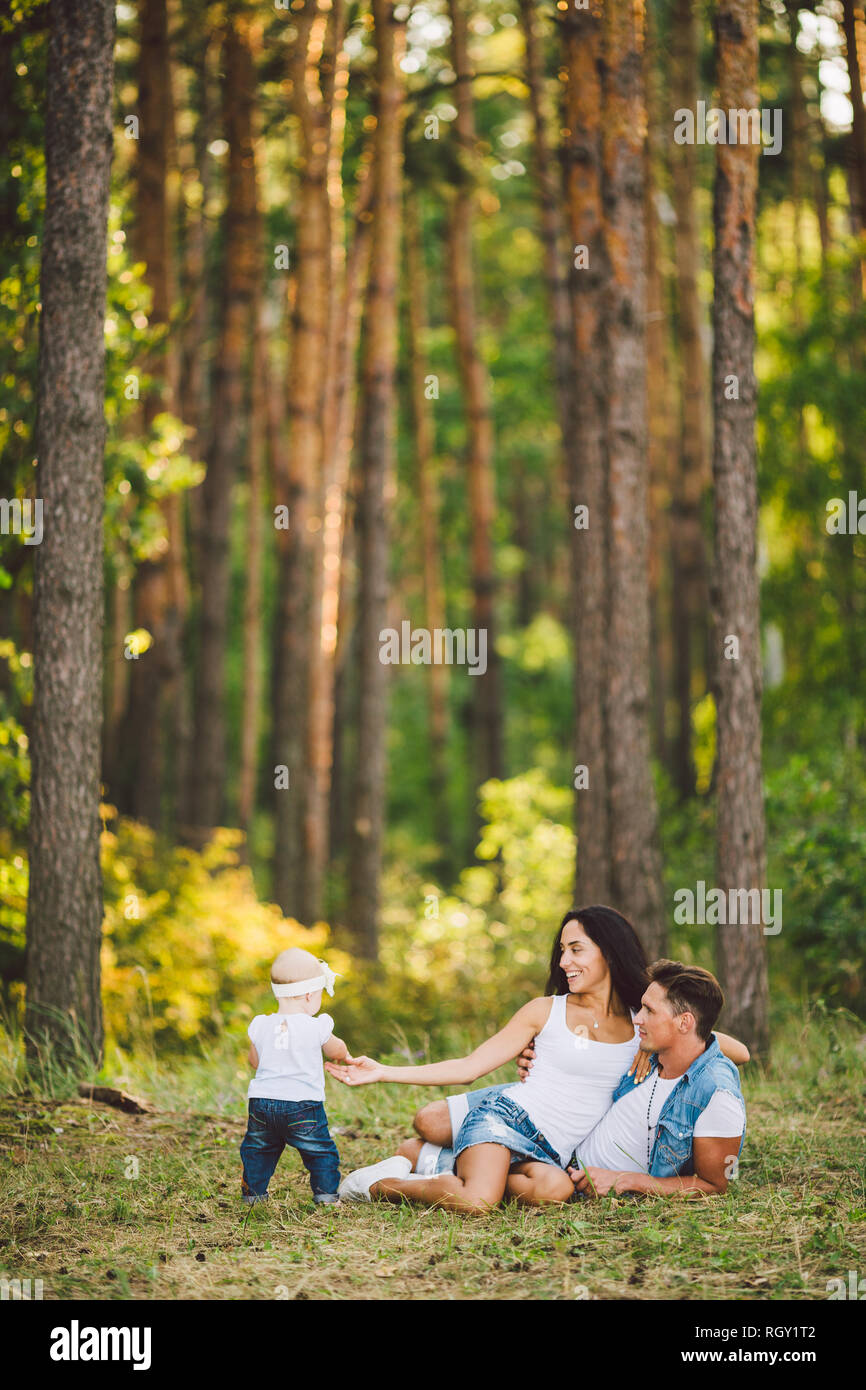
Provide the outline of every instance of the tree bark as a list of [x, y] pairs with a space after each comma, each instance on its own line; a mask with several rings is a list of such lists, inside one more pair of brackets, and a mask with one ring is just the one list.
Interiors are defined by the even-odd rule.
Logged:
[[[762, 889], [765, 875], [765, 837], [761, 758], [761, 663], [757, 558], [756, 395], [754, 345], [755, 228], [759, 148], [748, 143], [717, 146], [714, 202], [713, 394], [714, 398], [713, 470], [715, 489], [715, 686], [717, 713], [717, 867], [719, 889]], [[717, 930], [718, 976], [727, 997], [726, 1026], [758, 1053], [766, 1052], [768, 1041], [766, 953], [762, 925], [724, 925]], [[758, 0], [720, 0], [716, 13], [719, 104], [723, 109], [758, 107]], [[738, 640], [739, 653], [732, 658], [731, 636]], [[738, 398], [729, 398], [736, 378]]]
[[358, 751], [350, 834], [348, 922], [361, 955], [373, 960], [378, 950], [379, 887], [385, 803], [387, 670], [380, 660], [380, 633], [386, 623], [388, 582], [388, 520], [387, 489], [393, 470], [395, 420], [399, 266], [400, 262], [403, 99], [399, 65], [405, 50], [405, 33], [387, 0], [373, 0], [376, 64], [377, 118], [373, 174], [373, 215], [370, 272], [364, 329], [359, 446], [361, 489], [356, 521], [360, 567], [358, 617], [360, 641], [358, 731]]
[[329, 11], [322, 75], [323, 116], [328, 126], [328, 164], [325, 187], [331, 236], [328, 287], [327, 362], [322, 417], [322, 449], [316, 503], [319, 525], [313, 534], [313, 581], [311, 609], [307, 787], [304, 810], [304, 869], [302, 891], [302, 919], [312, 923], [323, 916], [323, 888], [329, 848], [330, 783], [333, 755], [334, 693], [337, 634], [337, 610], [348, 469], [351, 446], [351, 414], [347, 407], [348, 373], [342, 355], [349, 350], [353, 364], [359, 329], [357, 286], [359, 267], [356, 254], [347, 260], [342, 181], [342, 162], [345, 128], [345, 105], [348, 93], [348, 55], [344, 46], [346, 13], [343, 0], [338, 0]]
[[[425, 342], [427, 335], [427, 288], [416, 198], [407, 188], [404, 197], [406, 226], [407, 314], [407, 351], [410, 382], [409, 388], [420, 518], [425, 623], [429, 631], [445, 628], [445, 599], [440, 553], [439, 518], [439, 492], [434, 460], [435, 434], [431, 411], [425, 391], [426, 375]], [[450, 860], [451, 828], [447, 799], [448, 687], [448, 669], [445, 664], [433, 662], [429, 669], [428, 720], [430, 755], [430, 791], [434, 839], [441, 849], [443, 864]]]
[[292, 102], [300, 141], [300, 180], [294, 266], [296, 291], [291, 328], [292, 342], [288, 389], [290, 443], [286, 499], [290, 514], [289, 531], [277, 532], [280, 545], [280, 585], [276, 641], [277, 699], [274, 711], [274, 744], [276, 764], [288, 768], [288, 786], [276, 792], [273, 892], [284, 913], [305, 921], [305, 822], [309, 785], [309, 698], [313, 623], [315, 550], [311, 527], [323, 523], [317, 512], [317, 495], [321, 480], [325, 387], [327, 378], [332, 246], [331, 215], [327, 182], [331, 111], [322, 89], [321, 61], [327, 32], [327, 12], [318, 9], [318, 0], [307, 0], [296, 12], [297, 33], [291, 67]]
[[643, 77], [643, 3], [639, 0], [632, 6], [606, 5], [603, 135], [605, 235], [608, 265], [608, 385], [609, 615], [606, 636], [608, 761], [611, 879], [614, 901], [634, 924], [651, 956], [662, 953], [665, 937], [656, 805], [650, 758], [648, 516], [648, 464], [645, 331], [646, 299], [644, 164], [646, 117]]
[[46, 99], [46, 206], [43, 230], [38, 388], [37, 484], [44, 511], [44, 536], [35, 556], [34, 673], [28, 915], [26, 1032], [31, 1060], [43, 1039], [53, 1043], [57, 1060], [75, 1065], [84, 1057], [98, 1065], [103, 1045], [100, 969], [102, 890], [99, 854], [100, 743], [102, 720], [104, 361], [108, 195], [111, 163], [114, 7], [110, 0], [51, 0]]
[[[160, 503], [167, 543], [160, 557], [141, 562], [133, 581], [133, 623], [151, 634], [152, 645], [129, 664], [128, 703], [122, 731], [120, 806], [131, 815], [157, 827], [162, 824], [164, 794], [182, 784], [187, 751], [183, 641], [187, 604], [181, 497], [174, 493]], [[138, 112], [141, 128], [137, 147], [135, 253], [146, 265], [145, 279], [151, 290], [150, 324], [165, 329], [165, 339], [144, 369], [157, 385], [142, 399], [142, 423], [148, 432], [160, 411], [178, 415], [178, 355], [170, 326], [176, 294], [172, 232], [176, 208], [176, 155], [167, 8], [166, 0], [144, 0], [141, 11], [138, 71]]]
[[256, 212], [245, 168], [254, 157], [252, 115], [255, 98], [255, 74], [250, 45], [249, 22], [240, 9], [232, 9], [227, 18], [223, 57], [224, 66], [223, 89], [225, 135], [229, 145], [223, 289], [214, 375], [212, 430], [206, 478], [202, 486], [203, 515], [200, 628], [201, 632], [196, 699], [192, 795], [193, 835], [202, 839], [223, 819], [226, 764], [225, 688], [230, 570], [230, 530], [233, 490], [239, 463], [244, 395], [245, 350], [250, 338], [250, 310], [256, 275]]
[[[196, 116], [190, 142], [180, 141], [179, 156], [182, 167], [183, 211], [182, 283], [184, 312], [180, 333], [180, 383], [181, 418], [192, 431], [187, 448], [199, 460], [207, 454], [212, 344], [210, 305], [208, 291], [208, 231], [206, 211], [212, 190], [214, 161], [208, 148], [218, 116], [215, 97], [216, 73], [220, 55], [219, 35], [207, 27], [207, 15], [192, 18], [194, 49], [189, 103]], [[200, 579], [203, 522], [202, 487], [187, 494], [190, 542], [190, 567], [196, 582]], [[190, 820], [190, 785], [185, 790], [181, 821]]]
[[[243, 660], [238, 801], [238, 819], [241, 827], [249, 837], [255, 808], [262, 687], [262, 623], [264, 554], [265, 460], [267, 445], [267, 398], [270, 386], [265, 300], [266, 280], [262, 241], [263, 225], [259, 196], [260, 129], [254, 112], [250, 157], [244, 160], [245, 204], [251, 210], [250, 229], [253, 238], [254, 262], [249, 308], [251, 346], [246, 457], [247, 468], [246, 575], [242, 645]], [[261, 31], [258, 25], [249, 31], [251, 58], [254, 64], [261, 47]]]
[[571, 506], [588, 508], [588, 525], [578, 528], [572, 517], [572, 597], [574, 618], [576, 711], [575, 732], [575, 764], [588, 775], [588, 786], [581, 786], [579, 772], [575, 802], [575, 822], [577, 834], [576, 901], [584, 903], [608, 903], [612, 896], [608, 794], [608, 763], [605, 703], [607, 620], [607, 527], [608, 507], [604, 403], [606, 387], [606, 346], [604, 300], [606, 273], [602, 197], [602, 28], [599, 8], [571, 11], [562, 23], [567, 73], [565, 147], [566, 188], [572, 245], [571, 297], [574, 320], [575, 375], [573, 384], [575, 449], [571, 461]]
[[[678, 720], [674, 752], [674, 781], [682, 798], [695, 793], [691, 716], [693, 672], [707, 646], [701, 620], [707, 609], [707, 561], [702, 518], [702, 505], [709, 474], [707, 389], [698, 286], [700, 249], [695, 202], [698, 166], [696, 145], [670, 146], [672, 195], [676, 214], [675, 235], [677, 318], [680, 371], [680, 430], [678, 460], [673, 490], [671, 535], [673, 583], [672, 588], [675, 664], [674, 681]], [[671, 108], [696, 110], [699, 65], [698, 14], [690, 0], [675, 0], [671, 32]]]
[[496, 508], [493, 429], [489, 375], [478, 345], [478, 295], [473, 253], [474, 179], [477, 145], [464, 0], [449, 0], [452, 62], [456, 74], [454, 131], [459, 145], [460, 166], [449, 211], [448, 224], [451, 307], [468, 434], [467, 479], [471, 535], [470, 558], [473, 627], [486, 633], [487, 667], [485, 674], [474, 678], [471, 723], [475, 787], [503, 775], [501, 665], [496, 649], [495, 576], [492, 535]]
[[861, 232], [866, 228], [866, 113], [863, 102], [863, 89], [860, 63], [858, 57], [857, 32], [857, 18], [854, 0], [842, 0], [843, 20], [847, 66], [850, 83], [850, 98], [853, 110], [852, 125], [852, 139], [854, 183], [857, 198], [856, 225]]
[[670, 522], [668, 511], [674, 472], [672, 461], [676, 451], [675, 398], [666, 279], [669, 250], [656, 196], [662, 184], [664, 161], [663, 149], [668, 142], [667, 109], [661, 94], [657, 37], [651, 11], [647, 8], [644, 65], [648, 119], [645, 147], [645, 193], [647, 280], [646, 350], [648, 365], [649, 557], [652, 747], [663, 766], [671, 765], [666, 716], [668, 691], [672, 688], [673, 644], [671, 639]]
[[242, 706], [238, 809], [239, 824], [249, 837], [255, 808], [262, 680], [261, 633], [262, 629], [264, 520], [265, 493], [264, 480], [264, 457], [266, 446], [266, 395], [269, 389], [267, 350], [267, 333], [260, 296], [257, 292], [253, 309], [254, 316], [249, 421], [247, 444], [247, 550], [246, 587], [244, 596]]
[[334, 649], [331, 724], [331, 752], [328, 785], [328, 844], [331, 858], [345, 849], [345, 789], [347, 784], [345, 750], [346, 709], [346, 670], [353, 629], [356, 574], [354, 517], [356, 511], [357, 471], [352, 462], [354, 440], [359, 436], [359, 402], [354, 380], [361, 321], [361, 308], [368, 277], [373, 216], [370, 207], [374, 185], [370, 173], [373, 151], [371, 144], [361, 156], [362, 164], [354, 213], [354, 226], [347, 261], [341, 320], [342, 328], [336, 339], [338, 350], [334, 378], [336, 385], [336, 438], [338, 475], [343, 478], [341, 521], [339, 533], [339, 568], [327, 575], [323, 604], [323, 630], [332, 611], [336, 632]]
[[525, 43], [525, 70], [534, 135], [534, 171], [538, 194], [541, 236], [544, 254], [545, 284], [553, 331], [553, 364], [557, 410], [562, 442], [564, 488], [557, 489], [567, 495], [574, 468], [576, 445], [573, 414], [574, 350], [573, 323], [569, 290], [569, 278], [564, 257], [566, 231], [560, 191], [551, 153], [545, 102], [545, 72], [542, 49], [536, 30], [536, 0], [520, 0], [520, 11]]

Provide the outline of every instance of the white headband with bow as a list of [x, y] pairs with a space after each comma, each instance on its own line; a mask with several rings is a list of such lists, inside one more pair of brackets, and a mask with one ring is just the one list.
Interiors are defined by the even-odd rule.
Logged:
[[305, 980], [289, 983], [277, 983], [271, 982], [271, 987], [274, 994], [278, 999], [291, 997], [314, 992], [323, 987], [330, 996], [334, 996], [334, 984], [337, 974], [323, 961], [319, 959], [318, 963], [322, 970], [322, 975]]

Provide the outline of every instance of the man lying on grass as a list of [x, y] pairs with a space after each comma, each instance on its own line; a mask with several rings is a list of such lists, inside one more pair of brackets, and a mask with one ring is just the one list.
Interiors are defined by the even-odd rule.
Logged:
[[[719, 1052], [719, 1044], [742, 1064], [750, 1056], [742, 1044], [711, 1030], [725, 1002], [720, 985], [707, 970], [661, 960], [648, 968], [649, 984], [636, 1017], [642, 1053], [652, 1054], [648, 1068], [632, 1080], [632, 1070], [623, 1076], [614, 1093], [612, 1106], [578, 1147], [568, 1173], [583, 1196], [602, 1196], [609, 1192], [654, 1192], [672, 1196], [725, 1192], [745, 1137], [745, 1107], [736, 1069]], [[431, 1102], [415, 1115], [414, 1126], [421, 1139], [407, 1140], [397, 1152], [408, 1156], [416, 1173], [437, 1174], [453, 1167], [452, 1138], [478, 1098], [496, 1087]], [[570, 1195], [559, 1174], [548, 1169], [538, 1175], [539, 1196], [560, 1202]], [[517, 1061], [523, 1081], [535, 1061], [532, 1043]], [[519, 1196], [520, 1185], [509, 1180], [508, 1193]]]
[[[614, 909], [598, 907], [567, 913], [554, 946], [548, 990], [555, 997], [534, 1000], [468, 1058], [417, 1067], [391, 1067], [363, 1057], [347, 1067], [327, 1067], [350, 1086], [376, 1081], [447, 1085], [478, 1078], [536, 1043], [537, 1059], [526, 1087], [493, 1087], [466, 1097], [467, 1114], [454, 1138], [454, 1156], [435, 1174], [412, 1172], [412, 1156], [406, 1153], [349, 1176], [340, 1187], [340, 1197], [414, 1202], [473, 1213], [488, 1211], [508, 1193], [527, 1203], [563, 1202], [584, 1191], [723, 1192], [744, 1135], [745, 1116], [736, 1068], [724, 1056], [711, 1030], [724, 1002], [721, 989], [710, 973], [673, 962], [658, 962], [648, 973], [634, 929]], [[631, 1027], [642, 1052], [653, 1054], [649, 1077], [639, 1084], [625, 1068]], [[726, 1038], [726, 1045], [747, 1061], [748, 1050]], [[605, 1073], [619, 1061], [619, 1070], [608, 1083]], [[579, 1169], [568, 1161], [577, 1147]]]

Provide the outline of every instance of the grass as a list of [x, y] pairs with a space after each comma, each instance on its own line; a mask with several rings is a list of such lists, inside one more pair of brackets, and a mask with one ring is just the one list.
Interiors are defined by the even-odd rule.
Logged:
[[[381, 1204], [314, 1209], [301, 1160], [287, 1149], [271, 1184], [271, 1203], [248, 1210], [239, 1204], [239, 1144], [244, 1131], [245, 1072], [238, 1064], [242, 1044], [227, 1040], [213, 1055], [173, 1063], [124, 1059], [99, 1077], [151, 1098], [155, 1113], [135, 1116], [78, 1100], [73, 1079], [44, 1068], [37, 1082], [26, 1080], [17, 1039], [0, 1033], [0, 1151], [6, 1169], [0, 1199], [0, 1275], [42, 1280], [45, 1299], [782, 1299], [827, 1299], [827, 1282], [853, 1269], [866, 1276], [866, 1151], [862, 1097], [866, 1039], [863, 1021], [819, 1010], [783, 1026], [767, 1073], [749, 1067], [745, 1076], [749, 1129], [738, 1176], [726, 1197], [678, 1202], [615, 1196], [541, 1211], [505, 1206], [480, 1219]], [[329, 1078], [326, 1104], [345, 1170], [389, 1153], [409, 1131], [414, 1108], [440, 1093], [426, 1088], [376, 1086], [352, 1090]]]

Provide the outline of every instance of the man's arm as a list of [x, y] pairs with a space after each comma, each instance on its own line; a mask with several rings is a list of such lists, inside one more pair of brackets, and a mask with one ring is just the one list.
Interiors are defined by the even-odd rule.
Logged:
[[724, 1195], [728, 1184], [727, 1170], [731, 1160], [739, 1150], [741, 1135], [731, 1137], [697, 1137], [693, 1140], [694, 1172], [693, 1176], [661, 1178], [638, 1172], [624, 1172], [590, 1167], [585, 1170], [569, 1170], [578, 1191], [584, 1191], [591, 1195], [603, 1196], [612, 1191], [618, 1194], [630, 1191], [672, 1197], [689, 1197], [697, 1194], [710, 1195]]
[[256, 1068], [258, 1067], [258, 1054], [255, 1047], [251, 1042], [248, 1055], [248, 1061], [250, 1065]]

